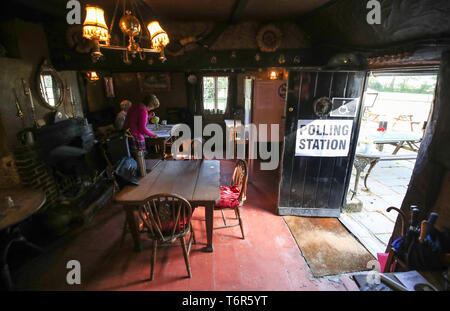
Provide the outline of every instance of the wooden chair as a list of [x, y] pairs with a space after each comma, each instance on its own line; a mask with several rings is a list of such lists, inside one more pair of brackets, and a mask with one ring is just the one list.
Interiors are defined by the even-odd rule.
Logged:
[[[238, 159], [236, 163], [231, 179], [230, 186], [221, 186], [221, 198], [220, 202], [216, 204], [215, 209], [220, 209], [224, 223], [224, 226], [213, 228], [216, 229], [220, 229], [238, 226], [240, 226], [241, 231], [243, 240], [245, 238], [243, 224], [240, 214], [239, 208], [243, 205], [246, 199], [246, 193], [248, 177], [248, 168], [247, 164], [244, 160]], [[224, 213], [224, 209], [233, 209], [235, 213], [238, 224], [228, 225]]]
[[195, 145], [200, 146], [201, 149], [205, 141], [201, 138], [194, 138], [194, 139], [183, 141], [181, 145], [179, 147], [183, 150], [187, 150], [185, 149], [190, 148], [190, 154], [186, 155], [179, 154], [175, 155], [170, 152], [166, 159], [175, 160], [190, 160], [199, 159], [203, 158], [201, 150], [196, 152]]
[[[153, 245], [151, 265], [150, 280], [153, 280], [154, 268], [156, 261], [156, 254], [158, 243], [174, 243], [177, 239], [180, 241], [189, 278], [191, 277], [191, 269], [189, 259], [190, 248], [193, 240], [195, 244], [195, 237], [191, 222], [192, 210], [190, 203], [182, 197], [174, 194], [157, 194], [146, 199], [144, 204], [139, 207], [139, 216], [146, 228], [146, 232], [153, 241]], [[190, 233], [187, 245], [185, 237]]]

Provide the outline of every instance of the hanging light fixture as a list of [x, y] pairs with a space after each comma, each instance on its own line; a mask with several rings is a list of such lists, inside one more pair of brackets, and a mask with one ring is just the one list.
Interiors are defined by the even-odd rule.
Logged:
[[95, 39], [99, 41], [104, 41], [109, 42], [109, 35], [108, 28], [106, 24], [104, 16], [104, 12], [101, 8], [94, 6], [86, 5], [86, 18], [83, 25], [83, 36], [89, 39]]
[[[117, 0], [110, 28], [108, 28], [106, 24], [103, 10], [96, 6], [86, 5], [86, 18], [83, 27], [83, 36], [93, 41], [96, 47], [91, 55], [94, 62], [99, 60], [103, 56], [99, 49], [119, 50], [123, 52], [123, 61], [128, 64], [130, 63], [129, 54], [134, 58], [138, 55], [141, 60], [145, 59], [145, 53], [160, 53], [159, 59], [164, 62], [166, 58], [164, 54], [164, 49], [170, 42], [168, 35], [161, 27], [158, 21], [150, 22], [147, 27], [148, 31], [142, 31], [141, 22], [143, 23], [141, 16], [135, 1], [131, 0], [129, 6], [127, 0]], [[124, 39], [123, 46], [110, 45], [110, 39], [116, 16], [120, 2], [123, 4], [123, 15], [119, 21], [119, 27], [124, 35]], [[143, 47], [143, 35], [148, 36], [152, 46], [148, 48]], [[140, 19], [132, 14], [132, 9], [137, 12]], [[128, 41], [125, 42], [126, 37], [128, 37]], [[134, 39], [139, 36], [138, 40]]]
[[99, 44], [102, 42], [109, 46], [109, 33], [108, 28], [105, 21], [104, 15], [104, 11], [100, 8], [96, 6], [86, 5], [86, 16], [85, 20], [83, 24], [83, 36], [88, 39], [92, 40], [95, 44], [95, 49], [92, 53], [93, 60], [97, 60], [104, 55], [100, 52]]
[[162, 62], [166, 61], [166, 58], [164, 54], [164, 49], [170, 42], [169, 38], [167, 34], [161, 27], [158, 21], [153, 21], [148, 24], [147, 28], [150, 34], [150, 39], [152, 43], [153, 48], [159, 49], [161, 52], [160, 58], [159, 58]]

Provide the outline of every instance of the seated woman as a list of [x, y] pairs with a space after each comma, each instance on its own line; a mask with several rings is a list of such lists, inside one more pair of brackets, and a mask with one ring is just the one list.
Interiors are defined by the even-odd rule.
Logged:
[[127, 112], [129, 108], [130, 108], [132, 104], [131, 101], [127, 100], [123, 100], [120, 104], [120, 112], [117, 114], [114, 125], [117, 130], [119, 130], [123, 129], [124, 124], [126, 117]]
[[143, 99], [142, 103], [133, 103], [129, 109], [128, 109], [123, 129], [129, 129], [133, 137], [130, 143], [131, 151], [135, 153], [140, 150], [145, 150], [146, 148], [145, 140], [144, 135], [148, 136], [152, 138], [157, 138], [157, 135], [156, 135], [147, 129], [147, 125], [150, 111], [157, 109], [160, 105], [158, 98], [153, 93]]

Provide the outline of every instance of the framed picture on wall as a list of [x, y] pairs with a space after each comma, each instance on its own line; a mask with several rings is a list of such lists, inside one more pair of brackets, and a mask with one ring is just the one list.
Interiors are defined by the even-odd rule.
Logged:
[[170, 73], [152, 72], [146, 72], [144, 73], [137, 73], [137, 78], [139, 83], [140, 91], [143, 93], [151, 93], [165, 91], [170, 91]]

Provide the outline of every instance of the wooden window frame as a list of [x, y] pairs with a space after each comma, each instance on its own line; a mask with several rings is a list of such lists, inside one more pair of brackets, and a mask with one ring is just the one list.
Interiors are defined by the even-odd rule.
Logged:
[[[227, 94], [226, 98], [224, 99], [226, 100], [224, 108], [220, 114], [224, 114], [226, 110], [227, 106], [228, 96], [228, 89], [229, 77], [225, 75], [207, 75], [209, 76], [204, 76], [202, 77], [203, 81], [202, 94], [202, 101], [203, 109], [206, 110], [210, 110], [219, 111], [219, 106], [218, 99], [219, 101], [218, 94], [218, 89], [219, 91], [218, 84], [218, 78], [226, 78], [227, 85], [226, 88], [219, 88], [221, 89], [225, 89]], [[214, 108], [210, 109], [205, 108], [205, 101], [204, 94], [205, 89], [204, 80], [206, 78], [213, 78], [213, 82], [214, 86], [213, 91], [214, 89]]]

